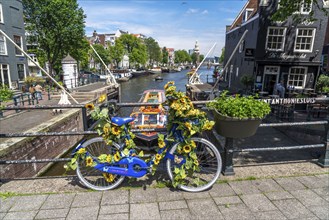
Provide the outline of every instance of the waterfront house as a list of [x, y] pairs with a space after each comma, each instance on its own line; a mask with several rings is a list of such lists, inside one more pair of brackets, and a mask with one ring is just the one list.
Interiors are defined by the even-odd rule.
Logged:
[[[0, 33], [0, 83], [7, 86], [12, 89], [18, 88], [20, 83], [22, 83], [27, 75], [27, 59], [25, 58], [23, 53], [19, 50]], [[23, 17], [23, 8], [21, 0], [0, 0], [0, 29], [14, 41], [18, 45], [26, 51], [25, 34], [24, 24]]]
[[[283, 80], [286, 89], [294, 89], [294, 91], [301, 92], [314, 89], [316, 80], [321, 71], [321, 57], [328, 20], [327, 16], [316, 7], [302, 3], [298, 12], [302, 16], [308, 16], [312, 11], [316, 20], [297, 23], [290, 18], [282, 22], [277, 22], [270, 20], [270, 16], [280, 7], [279, 0], [248, 0], [232, 24], [226, 28], [225, 57], [224, 64], [227, 64], [229, 58], [246, 30], [248, 30], [243, 41], [242, 41], [224, 73], [224, 81], [221, 86], [227, 88], [231, 91], [237, 92], [245, 88], [239, 80], [245, 75], [249, 76], [254, 78], [254, 89], [272, 96], [275, 84]], [[320, 7], [327, 2], [323, 0], [318, 0]]]
[[[322, 65], [323, 71], [321, 72], [328, 74], [329, 76], [329, 60], [328, 62], [329, 56], [329, 18], [328, 16], [328, 20], [327, 29], [326, 31], [324, 45], [322, 53]], [[329, 0], [328, 2], [328, 8], [329, 6]]]

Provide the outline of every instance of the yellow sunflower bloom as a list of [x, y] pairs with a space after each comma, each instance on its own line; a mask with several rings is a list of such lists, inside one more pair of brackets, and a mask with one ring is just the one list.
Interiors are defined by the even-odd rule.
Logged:
[[107, 155], [106, 160], [106, 162], [111, 163], [112, 161], [112, 157], [109, 153], [109, 155]]
[[174, 81], [169, 81], [164, 87], [165, 91], [169, 86], [175, 85]]
[[86, 166], [91, 167], [93, 165], [93, 161], [92, 157], [88, 156], [86, 159]]
[[158, 165], [160, 161], [161, 160], [155, 160], [154, 163], [156, 165]]
[[213, 127], [215, 123], [214, 121], [208, 121], [203, 125], [202, 129], [205, 130], [211, 130]]
[[84, 148], [80, 148], [77, 153], [80, 154], [85, 154], [86, 153], [86, 149]]
[[165, 147], [165, 142], [162, 140], [161, 139], [158, 143], [159, 148], [161, 148]]
[[85, 109], [86, 108], [90, 110], [94, 110], [95, 106], [94, 108], [94, 104], [90, 103], [89, 103], [85, 105]]
[[194, 141], [191, 141], [191, 146], [193, 149], [196, 148], [196, 145]]
[[120, 127], [116, 126], [114, 126], [111, 128], [112, 134], [117, 135], [118, 135], [122, 132], [121, 131]]
[[160, 161], [162, 157], [160, 154], [156, 154], [155, 156], [156, 160], [159, 160]]
[[192, 124], [188, 122], [185, 122], [185, 126], [190, 132], [192, 129]]
[[119, 152], [116, 152], [116, 154], [114, 154], [114, 161], [118, 162], [120, 159], [121, 158]]
[[186, 144], [183, 148], [183, 150], [185, 153], [189, 153], [191, 150], [191, 146], [187, 145]]
[[113, 182], [115, 178], [116, 177], [112, 174], [107, 173], [103, 173], [103, 175], [104, 179], [108, 182]]
[[111, 129], [111, 125], [108, 123], [106, 123], [103, 127], [103, 132], [107, 135], [110, 133]]
[[106, 94], [102, 94], [98, 99], [98, 102], [101, 103], [105, 101], [106, 99]]

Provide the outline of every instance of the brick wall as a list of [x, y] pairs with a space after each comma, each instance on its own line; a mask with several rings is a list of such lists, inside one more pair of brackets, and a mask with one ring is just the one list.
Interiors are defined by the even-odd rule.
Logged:
[[[46, 136], [29, 138], [25, 138], [17, 143], [9, 147], [6, 154], [1, 156], [0, 160], [17, 160], [40, 159], [53, 159], [67, 151], [75, 145], [83, 136], [71, 136]], [[47, 163], [32, 163], [27, 164], [18, 164], [0, 165], [0, 173], [1, 179], [19, 178], [26, 177], [32, 177], [37, 175], [43, 168], [47, 166]], [[81, 111], [75, 110], [71, 110], [72, 113], [66, 117], [59, 120], [51, 124], [45, 129], [38, 131], [41, 132], [53, 132], [76, 131], [82, 131], [83, 129]]]

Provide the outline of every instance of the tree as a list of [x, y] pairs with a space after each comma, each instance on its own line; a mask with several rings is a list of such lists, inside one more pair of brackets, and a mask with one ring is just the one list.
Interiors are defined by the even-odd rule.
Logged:
[[92, 58], [93, 58], [95, 63], [93, 64], [100, 64], [100, 69], [103, 70], [106, 68], [104, 66], [99, 58], [100, 57], [106, 65], [110, 64], [110, 59], [109, 50], [107, 50], [102, 46], [104, 45], [98, 44], [93, 45], [93, 46], [99, 56], [99, 57], [96, 55], [94, 51], [91, 54]]
[[124, 54], [124, 46], [123, 46], [121, 41], [117, 40], [115, 41], [115, 46], [109, 46], [108, 48], [111, 60], [113, 60], [116, 67], [118, 67], [119, 63], [122, 61]]
[[224, 46], [221, 51], [221, 55], [219, 59], [219, 63], [223, 63], [224, 62], [225, 48]]
[[180, 63], [191, 62], [191, 58], [189, 54], [188, 54], [186, 50], [177, 50], [179, 51], [175, 51], [175, 63]]
[[158, 43], [151, 37], [150, 37], [146, 39], [145, 38], [144, 42], [146, 46], [149, 59], [149, 63], [153, 65], [155, 61], [156, 62], [160, 62], [162, 57], [161, 56], [161, 49]]
[[279, 8], [276, 11], [271, 17], [272, 20], [277, 21], [284, 21], [288, 19], [288, 17], [292, 16], [292, 19], [296, 22], [301, 22], [306, 20], [309, 21], [313, 21], [317, 19], [314, 16], [314, 10], [310, 10], [310, 13], [306, 16], [305, 16], [301, 13], [301, 8], [306, 9], [318, 8], [319, 9], [326, 15], [328, 15], [328, 10], [327, 10], [323, 7], [322, 0], [280, 0], [279, 4]]
[[168, 64], [168, 61], [169, 57], [168, 59], [169, 54], [166, 47], [163, 47], [162, 50], [162, 63], [167, 64]]
[[[130, 64], [132, 61], [132, 63], [136, 62], [138, 63], [145, 64], [147, 57], [146, 46], [142, 43], [141, 39], [138, 38], [130, 34], [125, 34], [121, 35], [119, 39], [118, 39], [123, 46], [129, 58], [129, 67], [130, 69]], [[139, 53], [140, 53], [140, 55], [136, 54]]]
[[[52, 69], [54, 69], [56, 73], [59, 73], [61, 66], [61, 61], [68, 53], [72, 54], [83, 44], [84, 36], [84, 22], [85, 16], [83, 10], [79, 6], [76, 0], [65, 1], [61, 0], [23, 0], [23, 7], [26, 26], [26, 30], [34, 35], [39, 48], [44, 51], [45, 56], [50, 68], [50, 73], [52, 76]], [[80, 61], [80, 56], [75, 56], [76, 60]]]

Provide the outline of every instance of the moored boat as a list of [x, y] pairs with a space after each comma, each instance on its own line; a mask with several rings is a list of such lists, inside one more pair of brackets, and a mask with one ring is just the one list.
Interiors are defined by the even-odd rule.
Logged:
[[[130, 117], [134, 117], [136, 119], [132, 123], [132, 129], [148, 129], [161, 128], [165, 128], [166, 122], [167, 120], [166, 109], [159, 104], [163, 103], [165, 100], [165, 95], [164, 90], [145, 90], [139, 102], [142, 103], [150, 103], [155, 104], [154, 106], [146, 105], [148, 106], [135, 107]], [[145, 132], [136, 133], [136, 138], [135, 142], [140, 148], [151, 149], [157, 145], [158, 132], [150, 131]]]

